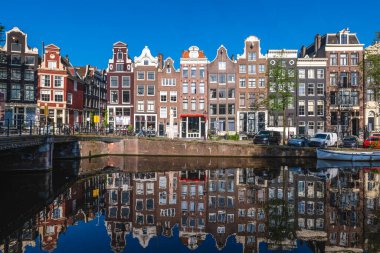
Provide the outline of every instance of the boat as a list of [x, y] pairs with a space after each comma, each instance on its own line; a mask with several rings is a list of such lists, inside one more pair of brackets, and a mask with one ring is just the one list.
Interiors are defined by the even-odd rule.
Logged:
[[319, 159], [328, 160], [349, 161], [380, 161], [380, 151], [370, 151], [338, 150], [317, 149], [317, 158]]
[[345, 161], [339, 160], [341, 161], [335, 160], [324, 160], [318, 159], [316, 164], [316, 168], [319, 170], [334, 168], [345, 168], [349, 169], [350, 168], [361, 169], [365, 169], [380, 168], [380, 161]]

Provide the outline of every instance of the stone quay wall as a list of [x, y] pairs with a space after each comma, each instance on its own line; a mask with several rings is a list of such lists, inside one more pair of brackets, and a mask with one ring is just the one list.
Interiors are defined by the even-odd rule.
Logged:
[[272, 146], [256, 145], [246, 142], [221, 141], [183, 140], [156, 139], [138, 138], [132, 139], [119, 139], [112, 142], [108, 142], [96, 140], [89, 140], [79, 141], [79, 155], [81, 158], [106, 155], [128, 155], [161, 156], [180, 156], [213, 157], [260, 157], [264, 158], [277, 157], [285, 157], [316, 158], [316, 151], [312, 148], [299, 148], [283, 146]]

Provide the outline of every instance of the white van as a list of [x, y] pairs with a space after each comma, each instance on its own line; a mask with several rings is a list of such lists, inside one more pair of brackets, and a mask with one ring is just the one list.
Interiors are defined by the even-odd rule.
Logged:
[[310, 139], [309, 144], [310, 147], [323, 147], [323, 148], [337, 145], [338, 138], [336, 133], [330, 132], [324, 132], [320, 133], [315, 134], [315, 136]]

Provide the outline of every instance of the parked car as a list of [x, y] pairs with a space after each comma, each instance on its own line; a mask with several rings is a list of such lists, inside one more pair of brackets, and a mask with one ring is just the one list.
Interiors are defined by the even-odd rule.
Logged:
[[269, 144], [279, 145], [281, 141], [281, 133], [277, 131], [262, 130], [264, 131], [259, 131], [253, 138], [253, 143], [256, 144], [264, 144], [271, 145]]
[[290, 140], [289, 138], [287, 145], [289, 146], [293, 146], [302, 147], [308, 146], [309, 142], [309, 140], [308, 136], [299, 135], [297, 136], [292, 136]]
[[343, 138], [342, 143], [342, 147], [351, 148], [357, 148], [359, 145], [359, 141], [358, 137], [354, 136], [347, 136]]
[[380, 148], [380, 136], [370, 136], [370, 137], [366, 139], [363, 143], [363, 148]]
[[313, 137], [310, 139], [309, 146], [312, 147], [325, 147], [334, 146], [336, 145], [338, 140], [337, 135], [336, 133], [328, 132], [324, 132], [322, 133], [318, 133]]

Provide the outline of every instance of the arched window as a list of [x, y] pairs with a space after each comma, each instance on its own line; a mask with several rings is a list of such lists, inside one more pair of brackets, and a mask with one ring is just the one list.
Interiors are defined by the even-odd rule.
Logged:
[[117, 57], [118, 60], [124, 59], [123, 58], [122, 52], [118, 52]]

